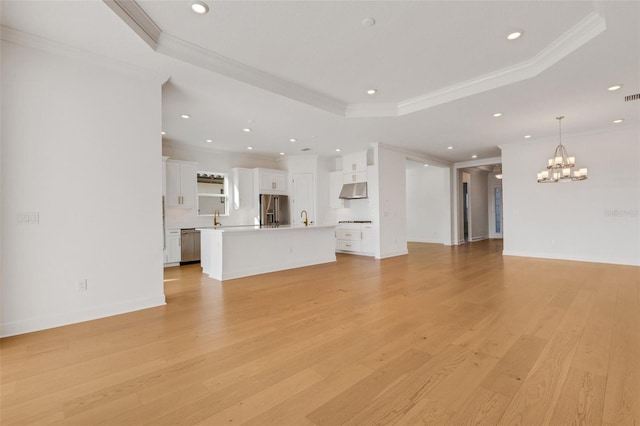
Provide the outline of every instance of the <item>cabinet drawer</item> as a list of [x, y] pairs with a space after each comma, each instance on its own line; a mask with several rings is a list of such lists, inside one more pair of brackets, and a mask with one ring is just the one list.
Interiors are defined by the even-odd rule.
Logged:
[[337, 240], [337, 244], [336, 246], [337, 250], [346, 251], [356, 251], [354, 252], [360, 251], [360, 247], [361, 245], [359, 239], [357, 241], [343, 240]]
[[359, 241], [361, 238], [361, 232], [358, 230], [336, 230], [336, 238], [339, 240], [344, 240]]

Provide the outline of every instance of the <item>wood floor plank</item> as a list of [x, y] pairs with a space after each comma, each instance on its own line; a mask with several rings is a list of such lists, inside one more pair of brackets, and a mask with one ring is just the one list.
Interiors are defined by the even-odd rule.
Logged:
[[557, 330], [543, 351], [508, 407], [504, 415], [500, 420], [500, 424], [547, 424], [553, 413], [566, 379], [581, 335], [594, 302], [595, 296], [594, 292], [589, 290], [585, 291], [581, 290], [571, 297], [572, 301], [563, 320], [559, 325]]
[[78, 424], [91, 425], [234, 424], [285, 426], [399, 424], [569, 424], [639, 425], [640, 412], [640, 267], [503, 256], [501, 240], [488, 240], [452, 247], [435, 244], [409, 243], [409, 254], [382, 260], [339, 254], [337, 262], [221, 282], [206, 277], [197, 264], [165, 269], [165, 306], [0, 340], [0, 425]]
[[611, 345], [612, 349], [609, 360], [603, 417], [603, 423], [610, 425], [640, 425], [640, 304], [638, 296], [640, 289], [631, 281], [618, 284], [618, 294]]

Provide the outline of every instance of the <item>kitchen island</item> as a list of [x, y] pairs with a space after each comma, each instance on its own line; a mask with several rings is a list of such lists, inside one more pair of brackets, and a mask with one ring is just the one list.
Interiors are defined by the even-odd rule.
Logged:
[[220, 281], [271, 272], [336, 261], [334, 226], [312, 226], [295, 226], [261, 227], [257, 226], [233, 227], [199, 228], [201, 232], [201, 265], [204, 273], [210, 277]]

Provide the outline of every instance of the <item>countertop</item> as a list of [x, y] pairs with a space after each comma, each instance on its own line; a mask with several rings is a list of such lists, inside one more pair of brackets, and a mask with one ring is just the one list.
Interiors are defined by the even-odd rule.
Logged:
[[335, 228], [335, 225], [317, 225], [313, 224], [308, 226], [298, 225], [283, 225], [276, 227], [245, 226], [211, 227], [201, 227], [195, 229], [202, 231], [209, 231], [232, 232], [245, 232], [252, 231], [260, 232], [269, 231], [292, 230], [302, 230], [331, 228]]

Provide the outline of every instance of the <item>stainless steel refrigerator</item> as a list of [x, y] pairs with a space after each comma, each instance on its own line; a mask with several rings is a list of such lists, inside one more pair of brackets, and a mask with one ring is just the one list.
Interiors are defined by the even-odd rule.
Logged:
[[289, 207], [288, 196], [284, 195], [280, 195], [260, 194], [260, 225], [267, 227], [272, 226], [287, 225], [290, 223], [289, 218]]

